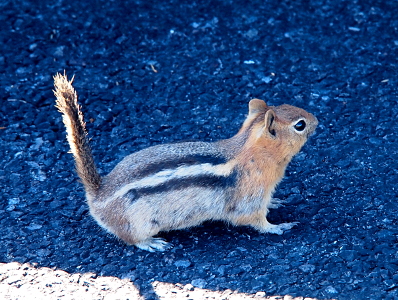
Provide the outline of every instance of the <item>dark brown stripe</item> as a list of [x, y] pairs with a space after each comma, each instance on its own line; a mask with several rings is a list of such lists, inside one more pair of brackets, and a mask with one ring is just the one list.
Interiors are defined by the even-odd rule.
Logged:
[[186, 188], [192, 187], [196, 187], [215, 188], [215, 187], [226, 188], [236, 186], [237, 181], [238, 177], [238, 172], [234, 170], [229, 176], [204, 175], [178, 179], [173, 179], [157, 186], [134, 189], [129, 190], [126, 195], [130, 198], [130, 201], [137, 201], [140, 197], [145, 196], [159, 194], [165, 192], [182, 190]]
[[178, 157], [168, 160], [156, 163], [152, 163], [137, 171], [134, 175], [135, 180], [137, 180], [157, 173], [164, 170], [171, 169], [175, 169], [181, 166], [188, 166], [197, 165], [201, 164], [208, 163], [212, 165], [224, 164], [228, 161], [225, 157], [212, 155], [204, 155], [196, 154], [182, 157]]

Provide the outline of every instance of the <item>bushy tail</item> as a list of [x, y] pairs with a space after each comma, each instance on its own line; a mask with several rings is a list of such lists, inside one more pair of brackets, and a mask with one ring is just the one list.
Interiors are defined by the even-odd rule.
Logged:
[[69, 143], [75, 160], [76, 170], [78, 175], [82, 181], [88, 198], [93, 199], [97, 192], [101, 183], [101, 178], [95, 165], [88, 139], [82, 112], [77, 100], [77, 94], [72, 85], [73, 77], [69, 82], [66, 76], [58, 73], [54, 78], [54, 83], [55, 89], [54, 93], [56, 97], [56, 106], [63, 116], [63, 122], [65, 125], [67, 133], [67, 139]]

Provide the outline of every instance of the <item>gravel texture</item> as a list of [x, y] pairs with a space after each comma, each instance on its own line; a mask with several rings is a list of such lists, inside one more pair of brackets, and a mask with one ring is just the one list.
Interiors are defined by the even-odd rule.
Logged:
[[[398, 207], [397, 203], [398, 57], [398, 3], [394, 0], [335, 1], [331, 0], [289, 1], [284, 0], [152, 1], [52, 1], [2, 0], [0, 4], [0, 95], [1, 188], [0, 215], [0, 291], [9, 299], [23, 299], [19, 294], [26, 290], [50, 299], [173, 299], [178, 295], [185, 299], [254, 299], [277, 295], [286, 296], [272, 299], [398, 299]], [[227, 226], [221, 223], [207, 223], [196, 228], [160, 234], [175, 246], [165, 253], [148, 253], [125, 245], [103, 231], [89, 215], [81, 184], [77, 180], [60, 115], [54, 107], [52, 75], [63, 71], [76, 76], [75, 83], [84, 110], [96, 160], [102, 174], [109, 172], [125, 155], [151, 145], [187, 139], [210, 141], [230, 137], [238, 130], [247, 112], [247, 102], [256, 96], [274, 105], [286, 103], [304, 108], [317, 116], [320, 122], [317, 132], [290, 165], [275, 195], [286, 202], [284, 207], [271, 211], [269, 219], [275, 223], [299, 221], [300, 225], [281, 236], [260, 234], [249, 228]]]

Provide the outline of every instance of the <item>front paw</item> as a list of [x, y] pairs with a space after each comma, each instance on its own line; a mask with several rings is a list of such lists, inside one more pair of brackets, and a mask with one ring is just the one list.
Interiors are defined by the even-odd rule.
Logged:
[[269, 209], [274, 209], [278, 208], [282, 206], [284, 206], [284, 202], [286, 201], [276, 198], [272, 198], [268, 206]]
[[151, 252], [159, 251], [162, 252], [172, 247], [172, 246], [163, 239], [161, 238], [152, 238], [152, 237], [145, 240], [134, 244], [137, 248]]
[[290, 223], [285, 223], [277, 224], [277, 225], [269, 223], [260, 230], [261, 232], [266, 233], [271, 233], [280, 235], [284, 233], [284, 231], [289, 230], [298, 224], [298, 222], [292, 222]]

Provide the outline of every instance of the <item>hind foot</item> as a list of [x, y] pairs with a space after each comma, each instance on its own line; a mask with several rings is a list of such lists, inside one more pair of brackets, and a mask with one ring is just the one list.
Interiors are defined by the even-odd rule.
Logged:
[[163, 239], [161, 238], [150, 238], [148, 239], [138, 243], [134, 244], [137, 248], [151, 252], [159, 251], [161, 252], [171, 248], [171, 245]]

